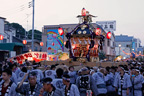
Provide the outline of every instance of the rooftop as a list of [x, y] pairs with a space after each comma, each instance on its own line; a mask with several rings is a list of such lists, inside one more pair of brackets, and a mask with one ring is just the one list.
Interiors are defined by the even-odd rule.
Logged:
[[116, 35], [115, 37], [115, 41], [118, 42], [130, 42], [135, 38], [133, 36], [123, 35]]

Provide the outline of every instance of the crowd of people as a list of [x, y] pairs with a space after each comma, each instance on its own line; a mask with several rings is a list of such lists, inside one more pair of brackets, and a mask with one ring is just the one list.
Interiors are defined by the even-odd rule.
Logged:
[[[99, 66], [100, 67], [93, 66], [95, 67], [90, 67], [86, 66], [82, 68], [77, 71], [75, 70], [74, 66], [69, 66], [69, 67], [64, 64], [58, 65], [60, 64], [50, 65], [52, 66], [48, 65], [41, 67], [44, 69], [40, 69], [41, 64], [39, 63], [34, 62], [31, 64], [26, 60], [24, 64], [19, 64], [15, 61], [11, 62], [6, 61], [1, 63], [0, 66], [0, 96], [144, 96], [144, 64], [143, 62], [139, 62], [133, 61], [127, 63], [129, 64], [108, 67], [110, 66], [104, 67], [106, 68]], [[32, 67], [31, 69], [28, 67]]]

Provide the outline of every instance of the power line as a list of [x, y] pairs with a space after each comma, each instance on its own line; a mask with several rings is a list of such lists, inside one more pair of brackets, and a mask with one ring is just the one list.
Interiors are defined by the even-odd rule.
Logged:
[[25, 18], [21, 21], [18, 23], [22, 23], [32, 15], [32, 13], [30, 14], [28, 14], [26, 18]]
[[28, 6], [29, 2], [26, 3], [21, 5], [17, 7], [6, 10], [0, 11], [0, 14], [8, 15], [11, 14], [23, 11], [30, 8], [28, 8], [29, 6], [29, 4]]

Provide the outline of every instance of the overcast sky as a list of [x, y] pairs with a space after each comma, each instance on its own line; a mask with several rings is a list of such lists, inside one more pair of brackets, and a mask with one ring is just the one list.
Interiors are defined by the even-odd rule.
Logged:
[[[133, 36], [142, 40], [142, 45], [144, 45], [144, 18], [144, 0], [35, 0], [35, 28], [41, 31], [44, 24], [45, 25], [65, 24], [76, 23], [78, 23], [78, 19], [75, 17], [79, 14], [81, 14], [81, 10], [84, 6], [86, 10], [87, 10], [92, 14], [99, 17], [93, 19], [93, 22], [99, 21], [116, 20], [116, 30], [115, 34], [117, 35], [120, 34]], [[32, 1], [30, 0], [0, 0], [0, 17], [5, 17], [7, 21], [12, 22], [16, 22], [21, 24], [27, 30], [31, 29], [32, 24], [32, 8], [28, 8], [28, 2]]]

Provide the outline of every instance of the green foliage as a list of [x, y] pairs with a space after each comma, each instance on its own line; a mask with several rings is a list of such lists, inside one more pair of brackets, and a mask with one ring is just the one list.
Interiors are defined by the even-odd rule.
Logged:
[[103, 52], [99, 52], [99, 58], [100, 60], [104, 60], [106, 57], [104, 52], [102, 51]]
[[[41, 32], [38, 30], [34, 30], [34, 39], [41, 41], [42, 39], [42, 32]], [[28, 33], [28, 39], [32, 39], [32, 30], [29, 30]]]
[[25, 38], [25, 29], [22, 27], [23, 26], [17, 23], [9, 23], [10, 26], [16, 29], [16, 37], [21, 38], [21, 39]]

